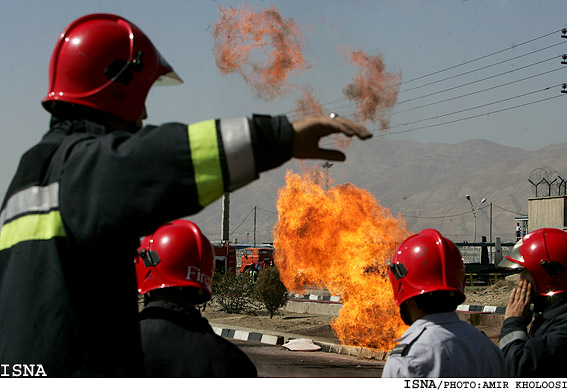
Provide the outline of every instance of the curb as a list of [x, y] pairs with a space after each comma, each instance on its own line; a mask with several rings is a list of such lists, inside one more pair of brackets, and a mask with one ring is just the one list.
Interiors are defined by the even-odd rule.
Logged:
[[370, 359], [385, 360], [389, 352], [380, 350], [362, 347], [345, 345], [323, 341], [312, 340], [312, 337], [282, 333], [281, 335], [265, 333], [261, 331], [252, 331], [243, 329], [233, 328], [229, 326], [210, 324], [216, 334], [224, 338], [228, 338], [251, 342], [256, 342], [273, 345], [282, 345], [290, 340], [302, 338], [307, 338], [313, 341], [313, 343], [321, 347], [321, 351], [331, 353], [360, 357]]
[[477, 312], [488, 313], [499, 314], [504, 315], [505, 313], [506, 307], [489, 306], [475, 305], [459, 305], [456, 310], [456, 311], [461, 312]]
[[327, 302], [334, 303], [340, 303], [340, 297], [338, 296], [323, 295], [323, 296], [319, 295], [309, 294], [302, 295], [298, 294], [293, 294], [289, 296], [289, 300], [302, 301]]
[[260, 332], [256, 332], [239, 329], [227, 328], [218, 327], [211, 325], [215, 333], [220, 336], [225, 338], [229, 338], [252, 342], [256, 342], [273, 345], [284, 345], [284, 336], [276, 335], [265, 334]]
[[[342, 304], [339, 296], [321, 295], [307, 294], [303, 295], [297, 294], [293, 294], [289, 296], [289, 300], [294, 301], [303, 302], [327, 303], [332, 304]], [[456, 311], [469, 312], [480, 312], [501, 314], [505, 314], [506, 307], [497, 306], [477, 305], [470, 305], [462, 304], [457, 307]]]
[[[321, 347], [321, 351], [331, 353], [360, 357], [369, 359], [386, 360], [387, 356], [389, 352], [370, 348], [346, 345], [324, 341], [318, 341], [309, 336], [305, 336], [285, 333], [280, 333], [269, 331], [245, 329], [219, 324], [210, 324], [216, 334], [222, 337], [251, 342], [255, 342], [272, 345], [282, 345], [292, 339], [307, 338], [313, 341], [313, 343]], [[459, 305], [456, 310], [458, 313], [462, 313], [464, 317], [477, 316], [482, 314], [497, 315], [504, 315], [507, 307], [473, 305]], [[340, 304], [340, 298], [336, 296], [298, 295], [291, 295], [290, 300], [301, 302]], [[469, 319], [472, 324], [481, 324], [480, 320], [475, 318], [474, 323]]]

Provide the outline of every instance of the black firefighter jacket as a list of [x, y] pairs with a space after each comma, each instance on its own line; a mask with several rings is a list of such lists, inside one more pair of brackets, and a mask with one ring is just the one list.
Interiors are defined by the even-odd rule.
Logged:
[[10, 374], [17, 365], [40, 366], [47, 376], [140, 376], [144, 374], [139, 330], [136, 284], [133, 261], [140, 237], [152, 232], [165, 222], [194, 214], [226, 192], [234, 190], [257, 178], [258, 173], [282, 164], [292, 156], [293, 130], [285, 117], [254, 116], [249, 118], [205, 121], [191, 125], [171, 123], [160, 126], [147, 126], [135, 133], [111, 132], [99, 125], [85, 120], [62, 121], [52, 118], [51, 129], [36, 146], [25, 153], [4, 199], [0, 213], [0, 362], [3, 366], [3, 374]]
[[502, 327], [499, 344], [505, 355], [507, 373], [508, 377], [565, 377], [565, 357], [567, 357], [567, 300], [563, 300], [547, 308], [541, 313], [535, 316], [528, 335], [525, 324], [520, 317], [512, 317], [505, 320]]
[[148, 304], [141, 312], [141, 334], [145, 365], [149, 377], [257, 377], [257, 370], [253, 363], [238, 347], [221, 337], [216, 335], [206, 319], [202, 317], [197, 309], [183, 306], [163, 301], [156, 301]]

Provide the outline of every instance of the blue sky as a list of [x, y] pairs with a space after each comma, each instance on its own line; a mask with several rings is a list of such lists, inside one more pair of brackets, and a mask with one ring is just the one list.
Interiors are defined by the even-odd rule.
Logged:
[[[341, 88], [351, 82], [356, 69], [339, 54], [339, 47], [346, 45], [373, 55], [382, 54], [388, 72], [401, 72], [402, 77], [398, 105], [392, 111], [390, 137], [425, 142], [455, 143], [480, 137], [505, 145], [533, 150], [552, 144], [567, 141], [565, 111], [567, 94], [561, 94], [561, 83], [567, 82], [567, 64], [562, 70], [561, 55], [567, 52], [567, 39], [562, 39], [559, 30], [567, 25], [567, 1], [561, 0], [429, 0], [425, 1], [395, 0], [356, 0], [216, 1], [74, 0], [22, 0], [1, 2], [0, 13], [1, 54], [0, 59], [2, 138], [0, 145], [0, 195], [5, 192], [21, 154], [40, 139], [48, 128], [49, 117], [39, 104], [46, 92], [49, 59], [59, 33], [71, 21], [85, 14], [97, 12], [117, 13], [137, 24], [151, 39], [185, 82], [182, 86], [153, 88], [148, 99], [149, 123], [177, 121], [190, 123], [205, 119], [264, 113], [274, 114], [291, 112], [300, 93], [292, 89], [287, 95], [267, 102], [254, 97], [253, 91], [238, 74], [221, 75], [214, 62], [212, 30], [220, 15], [218, 6], [238, 8], [244, 3], [257, 12], [274, 4], [284, 18], [292, 18], [304, 34], [304, 55], [312, 68], [289, 79], [294, 85], [312, 88], [315, 95], [327, 109], [348, 116], [353, 104], [342, 97]], [[368, 127], [379, 134], [378, 125], [369, 123]], [[378, 137], [368, 142], [368, 149], [382, 138]]]

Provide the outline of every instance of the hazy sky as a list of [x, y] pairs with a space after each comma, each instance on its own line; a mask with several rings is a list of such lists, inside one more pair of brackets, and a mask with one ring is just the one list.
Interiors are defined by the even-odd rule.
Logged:
[[[567, 0], [480, 0], [366, 1], [352, 0], [218, 1], [66, 0], [3, 1], [0, 6], [1, 86], [0, 102], [3, 126], [0, 148], [0, 195], [4, 194], [22, 153], [39, 140], [48, 128], [49, 117], [39, 103], [46, 93], [49, 58], [60, 31], [74, 19], [88, 13], [101, 12], [116, 13], [134, 22], [146, 33], [185, 82], [182, 86], [153, 88], [148, 99], [149, 124], [170, 121], [193, 122], [205, 119], [262, 113], [291, 113], [300, 94], [298, 87], [310, 88], [326, 109], [348, 116], [354, 105], [342, 95], [342, 88], [352, 81], [357, 70], [340, 55], [339, 48], [346, 46], [383, 57], [388, 72], [401, 73], [402, 81], [397, 104], [391, 112], [389, 137], [427, 142], [456, 143], [470, 139], [483, 138], [502, 144], [532, 150], [567, 140], [565, 133], [567, 94], [561, 93], [561, 84], [567, 81], [567, 65], [561, 65], [561, 55], [567, 52], [567, 39], [561, 38], [561, 29], [567, 26]], [[253, 91], [238, 73], [222, 76], [215, 63], [213, 29], [220, 17], [219, 6], [240, 8], [244, 4], [257, 12], [274, 5], [282, 16], [293, 20], [304, 35], [303, 55], [312, 68], [290, 78], [292, 85], [285, 96], [266, 101], [254, 97]], [[384, 134], [376, 123], [367, 123], [377, 134]], [[379, 143], [382, 137], [376, 137], [365, 146], [371, 151], [373, 143]]]

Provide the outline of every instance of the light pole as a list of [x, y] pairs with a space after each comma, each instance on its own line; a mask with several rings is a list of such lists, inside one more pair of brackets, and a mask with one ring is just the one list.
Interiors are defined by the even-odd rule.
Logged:
[[467, 194], [465, 197], [469, 202], [471, 206], [472, 214], [473, 212], [474, 222], [474, 227], [473, 242], [476, 243], [476, 226], [477, 228], [476, 220], [479, 209], [481, 204], [482, 204], [486, 201], [486, 197], [481, 200], [476, 208], [474, 208], [474, 206], [471, 200], [469, 195]]

